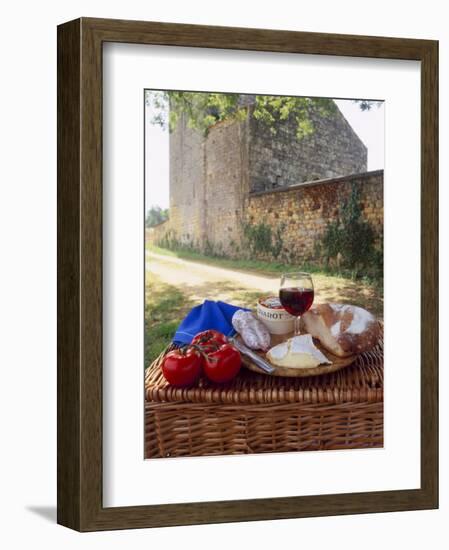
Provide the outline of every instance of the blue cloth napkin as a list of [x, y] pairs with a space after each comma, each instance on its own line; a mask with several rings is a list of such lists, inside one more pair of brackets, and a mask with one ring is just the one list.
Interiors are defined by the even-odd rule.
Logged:
[[232, 325], [232, 317], [235, 312], [240, 309], [247, 311], [247, 309], [232, 305], [224, 302], [205, 300], [202, 304], [195, 307], [190, 311], [178, 327], [172, 342], [179, 345], [184, 344], [189, 344], [195, 335], [205, 330], [215, 329], [228, 337], [235, 335], [235, 331]]

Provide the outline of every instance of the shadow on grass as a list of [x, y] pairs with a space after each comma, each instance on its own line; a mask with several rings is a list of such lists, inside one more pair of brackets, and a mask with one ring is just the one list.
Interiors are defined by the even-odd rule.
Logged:
[[145, 341], [144, 346], [145, 366], [147, 366], [158, 357], [170, 342], [180, 322], [193, 305], [187, 295], [176, 286], [163, 283], [157, 276], [152, 276], [150, 281], [146, 284], [145, 293]]

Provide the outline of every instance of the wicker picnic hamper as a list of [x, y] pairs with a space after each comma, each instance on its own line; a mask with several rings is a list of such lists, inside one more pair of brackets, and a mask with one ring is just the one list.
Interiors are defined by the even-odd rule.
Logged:
[[284, 378], [255, 373], [244, 368], [233, 382], [220, 386], [201, 379], [195, 388], [175, 388], [169, 385], [162, 376], [160, 365], [166, 350], [145, 372], [145, 458], [192, 456], [362, 448], [383, 446], [383, 341], [374, 350], [360, 355], [354, 364], [339, 371], [319, 376], [303, 378]]

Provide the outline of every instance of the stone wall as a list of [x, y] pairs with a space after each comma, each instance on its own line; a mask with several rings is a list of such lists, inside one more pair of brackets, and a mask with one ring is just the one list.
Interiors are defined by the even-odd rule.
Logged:
[[235, 122], [223, 121], [211, 128], [205, 143], [205, 171], [206, 177], [205, 194], [205, 241], [202, 246], [203, 251], [226, 255], [232, 255], [234, 250], [239, 246], [241, 238], [241, 231], [245, 199], [248, 193], [248, 155], [247, 150], [248, 146], [247, 135], [248, 126], [246, 122]]
[[187, 127], [184, 115], [181, 115], [177, 129], [169, 135], [170, 201], [169, 205], [170, 223], [161, 228], [160, 232], [167, 230], [169, 225], [172, 232], [176, 234], [179, 241], [185, 244], [194, 241], [199, 242], [203, 239], [204, 229], [205, 189], [205, 165], [204, 138], [200, 133]]
[[[207, 243], [184, 241], [184, 246], [194, 248], [206, 253], [223, 255], [234, 258], [251, 258], [271, 261], [317, 263], [321, 262], [319, 246], [328, 224], [337, 220], [342, 205], [349, 196], [353, 185], [359, 186], [363, 218], [374, 228], [378, 246], [383, 236], [383, 170], [369, 172], [292, 186], [287, 188], [270, 191], [247, 193], [241, 196], [240, 178], [245, 178], [240, 171], [243, 164], [237, 162], [237, 157], [230, 156], [221, 158], [221, 163], [233, 162], [235, 169], [234, 178], [221, 179], [219, 183], [212, 178], [207, 180], [210, 188], [206, 205], [205, 218]], [[244, 235], [244, 228], [263, 225], [270, 228], [273, 236], [277, 233], [281, 238], [279, 255], [274, 257], [272, 251], [260, 251], [252, 252]], [[154, 244], [160, 244], [165, 237], [179, 239], [179, 233], [174, 230], [172, 218], [147, 231], [147, 239]], [[211, 143], [210, 155], [220, 155], [220, 151], [225, 147], [224, 134], [218, 132], [216, 141]]]
[[276, 135], [271, 134], [269, 127], [251, 116], [249, 120], [249, 139], [250, 143], [249, 158], [250, 188], [254, 191], [264, 191], [293, 185], [304, 182], [365, 172], [367, 168], [367, 148], [360, 139], [337, 107], [336, 112], [326, 117], [320, 116], [312, 112], [310, 116], [314, 127], [313, 133], [298, 140], [296, 136], [297, 125], [292, 117], [276, 125]]
[[[350, 192], [352, 181], [361, 185], [364, 216], [381, 235], [383, 220], [383, 172], [374, 172], [323, 180], [330, 175], [366, 170], [366, 148], [338, 110], [337, 115], [324, 119], [314, 119], [315, 133], [298, 142], [295, 136], [295, 124], [283, 124], [275, 138], [252, 117], [242, 121], [221, 121], [210, 128], [207, 136], [188, 128], [183, 115], [170, 136], [170, 219], [149, 231], [148, 238], [152, 243], [195, 249], [207, 254], [222, 255], [237, 258], [248, 257], [249, 251], [245, 229], [263, 223], [282, 236], [282, 260], [309, 261], [314, 259], [316, 244], [321, 238], [328, 222], [335, 220], [343, 200]], [[321, 180], [304, 183], [304, 179], [317, 179]], [[272, 255], [265, 253], [265, 259], [274, 259]]]
[[[269, 192], [250, 193], [246, 200], [246, 223], [254, 226], [262, 223], [272, 228], [273, 234], [278, 228], [282, 238], [282, 249], [277, 259], [284, 261], [307, 262], [320, 261], [321, 257], [317, 257], [317, 248], [325, 232], [327, 225], [337, 219], [341, 206], [350, 195], [353, 183], [360, 187], [360, 200], [363, 218], [373, 226], [379, 245], [383, 232], [383, 170], [308, 183]], [[259, 254], [260, 259], [273, 260], [272, 253]]]
[[145, 242], [156, 246], [160, 244], [167, 235], [169, 228], [170, 222], [167, 220], [151, 228], [146, 228], [145, 233]]
[[155, 243], [168, 239], [175, 240], [179, 246], [192, 248], [208, 253], [231, 255], [233, 250], [238, 247], [240, 242], [244, 200], [248, 193], [248, 122], [226, 121], [218, 123], [210, 129], [206, 138], [198, 132], [188, 128], [182, 116], [177, 127], [170, 135], [170, 216], [169, 223], [160, 224], [151, 232], [150, 240]]

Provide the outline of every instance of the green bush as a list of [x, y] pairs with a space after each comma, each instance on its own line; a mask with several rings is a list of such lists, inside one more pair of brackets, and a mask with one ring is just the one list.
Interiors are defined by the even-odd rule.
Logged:
[[272, 227], [263, 223], [255, 224], [247, 223], [243, 225], [243, 234], [248, 250], [253, 257], [257, 257], [269, 255], [276, 259], [279, 257], [283, 248], [283, 232], [285, 228], [285, 224], [281, 224], [273, 231]]
[[265, 254], [271, 253], [272, 239], [271, 227], [261, 223], [259, 224], [244, 224], [243, 231], [244, 237], [251, 253], [254, 254], [260, 253]]
[[360, 190], [357, 184], [353, 184], [349, 198], [344, 202], [338, 219], [334, 222], [329, 223], [321, 243], [321, 248], [327, 264], [332, 260], [340, 259], [340, 266], [353, 272], [355, 276], [365, 275], [370, 277], [383, 278], [383, 247], [375, 247], [376, 235], [370, 224], [363, 220], [360, 202]]

